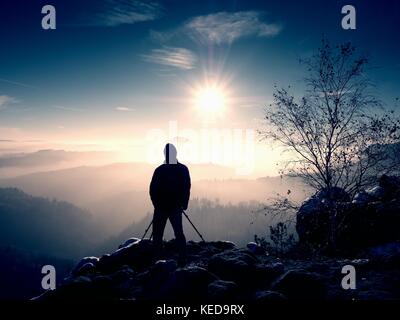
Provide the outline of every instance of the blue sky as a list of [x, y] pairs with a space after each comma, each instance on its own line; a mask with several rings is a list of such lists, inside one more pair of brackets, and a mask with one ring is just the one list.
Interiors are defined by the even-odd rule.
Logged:
[[[333, 42], [352, 41], [360, 51], [368, 53], [372, 59], [370, 75], [376, 84], [380, 97], [390, 106], [399, 93], [400, 51], [400, 2], [396, 1], [318, 1], [226, 1], [222, 0], [184, 1], [173, 0], [167, 1], [109, 0], [101, 1], [40, 1], [2, 0], [0, 7], [0, 35], [3, 43], [0, 52], [0, 139], [35, 139], [63, 141], [69, 137], [76, 142], [82, 137], [82, 143], [129, 137], [140, 140], [148, 128], [163, 126], [167, 120], [185, 121], [189, 118], [195, 120], [196, 115], [190, 113], [190, 87], [201, 85], [209, 77], [224, 84], [229, 95], [235, 98], [224, 121], [223, 126], [255, 127], [256, 119], [262, 115], [262, 107], [269, 102], [274, 84], [301, 88], [302, 70], [297, 59], [308, 55], [316, 49], [323, 35]], [[353, 4], [357, 11], [357, 30], [343, 30], [341, 26], [341, 7], [346, 4]], [[56, 7], [57, 30], [43, 30], [41, 26], [41, 7], [50, 3]]]

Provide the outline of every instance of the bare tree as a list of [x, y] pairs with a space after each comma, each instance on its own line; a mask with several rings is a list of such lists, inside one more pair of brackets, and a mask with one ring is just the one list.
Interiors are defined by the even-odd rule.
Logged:
[[400, 122], [393, 112], [385, 111], [382, 104], [373, 94], [374, 86], [365, 74], [369, 59], [363, 56], [356, 56], [355, 48], [349, 43], [332, 47], [327, 40], [323, 40], [319, 50], [310, 58], [300, 62], [307, 67], [307, 76], [305, 80], [305, 91], [303, 97], [297, 98], [288, 91], [292, 89], [275, 88], [273, 103], [265, 109], [266, 129], [259, 132], [263, 137], [280, 143], [288, 150], [292, 150], [295, 156], [285, 167], [285, 173], [302, 177], [306, 183], [317, 189], [336, 187], [340, 187], [352, 193], [369, 184], [372, 177], [385, 173], [389, 173], [397, 167], [390, 157], [396, 152], [398, 157], [399, 147], [394, 151], [389, 148], [399, 142]]

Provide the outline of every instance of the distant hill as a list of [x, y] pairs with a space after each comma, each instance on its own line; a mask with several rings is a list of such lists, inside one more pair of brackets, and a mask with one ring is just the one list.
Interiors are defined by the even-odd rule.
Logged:
[[101, 239], [102, 232], [97, 227], [89, 213], [69, 203], [31, 196], [17, 189], [11, 188], [0, 188], [0, 242], [2, 246], [10, 245], [26, 251], [41, 254], [49, 255], [62, 258], [74, 258], [86, 253], [97, 240]]
[[[32, 195], [61, 199], [91, 211], [102, 225], [105, 232], [109, 235], [121, 232], [125, 227], [133, 222], [141, 220], [148, 212], [152, 212], [152, 205], [148, 193], [149, 184], [154, 170], [156, 166], [145, 163], [116, 163], [111, 165], [90, 167], [89, 166], [37, 173], [6, 179], [0, 179], [0, 186], [18, 188]], [[226, 204], [250, 201], [266, 201], [277, 194], [286, 194], [290, 188], [291, 196], [298, 200], [302, 200], [307, 194], [307, 188], [297, 179], [282, 177], [267, 177], [256, 179], [238, 179], [233, 169], [217, 165], [207, 164], [209, 165], [189, 165], [192, 179], [192, 198], [206, 198], [212, 200], [218, 199], [222, 203]]]
[[74, 262], [70, 260], [56, 258], [47, 255], [33, 254], [16, 248], [11, 246], [0, 246], [0, 300], [5, 299], [29, 299], [42, 293], [44, 290], [41, 286], [42, 275], [41, 270], [44, 265], [51, 265], [55, 267], [56, 271], [56, 280], [58, 285], [68, 274]]
[[71, 151], [47, 149], [32, 152], [10, 153], [2, 153], [0, 150], [0, 177], [4, 178], [33, 173], [39, 171], [60, 170], [62, 169], [84, 165], [105, 165], [103, 164], [114, 162], [116, 158], [114, 153], [103, 151]]

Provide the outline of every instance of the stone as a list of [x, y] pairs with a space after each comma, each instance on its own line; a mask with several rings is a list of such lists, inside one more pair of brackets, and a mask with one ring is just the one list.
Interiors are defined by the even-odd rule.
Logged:
[[235, 298], [239, 292], [239, 288], [237, 284], [232, 281], [216, 280], [212, 282], [208, 285], [207, 293], [208, 291], [208, 297], [209, 297], [214, 300], [231, 300]]
[[96, 271], [96, 268], [94, 264], [90, 262], [88, 262], [86, 263], [78, 269], [80, 270], [75, 271], [75, 275], [81, 276], [82, 275], [87, 275]]
[[257, 260], [249, 254], [242, 251], [236, 250], [230, 250], [215, 255], [211, 257], [208, 263], [208, 270], [209, 270], [224, 280], [228, 280], [233, 281], [239, 284], [245, 284], [250, 279], [248, 278], [251, 274], [251, 271], [254, 271]]
[[373, 247], [366, 250], [366, 254], [370, 259], [372, 263], [375, 263], [396, 266], [400, 266], [400, 242], [394, 242], [381, 245]]
[[73, 269], [71, 273], [71, 274], [76, 275], [77, 273], [81, 268], [83, 266], [87, 263], [91, 263], [94, 266], [96, 266], [99, 260], [99, 258], [98, 257], [90, 256], [89, 257], [85, 257], [80, 260]]
[[119, 245], [118, 249], [129, 247], [131, 244], [139, 242], [141, 240], [138, 238], [133, 237], [128, 239], [123, 243], [124, 244]]
[[314, 273], [311, 273], [304, 270], [290, 270], [284, 274], [279, 278], [276, 281], [272, 286], [272, 290], [280, 292], [290, 300], [319, 300], [324, 299], [326, 292], [326, 287], [321, 277]]
[[247, 247], [248, 250], [254, 254], [258, 255], [262, 255], [266, 254], [266, 250], [258, 244], [254, 242], [249, 242], [246, 247]]
[[258, 291], [254, 294], [254, 298], [255, 302], [260, 303], [270, 302], [279, 301], [286, 301], [287, 299], [284, 295], [278, 292], [267, 290], [265, 291]]
[[208, 285], [212, 282], [219, 279], [216, 276], [205, 269], [200, 267], [186, 267], [184, 268], [179, 268], [170, 275], [160, 290], [158, 298], [170, 300], [175, 300], [194, 301], [204, 299], [207, 297], [208, 289]]

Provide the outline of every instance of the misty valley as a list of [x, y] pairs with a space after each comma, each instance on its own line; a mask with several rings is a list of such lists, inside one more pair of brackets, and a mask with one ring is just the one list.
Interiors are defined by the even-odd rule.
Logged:
[[[26, 296], [41, 292], [40, 282], [35, 282], [40, 276], [40, 266], [47, 264], [59, 265], [58, 276], [60, 281], [71, 265], [82, 256], [100, 255], [114, 250], [127, 239], [133, 237], [141, 237], [152, 218], [152, 211], [148, 196], [148, 177], [153, 169], [151, 165], [141, 164], [111, 164], [113, 165], [79, 167], [33, 173], [14, 177], [0, 179], [0, 227], [1, 257], [4, 261], [12, 259], [19, 261], [20, 269], [31, 268], [39, 273], [30, 282], [28, 276], [15, 281], [24, 282], [27, 289], [14, 294]], [[268, 236], [268, 226], [280, 220], [272, 221], [261, 210], [264, 202], [280, 193], [285, 195], [288, 189], [302, 190], [300, 181], [283, 178], [232, 179], [230, 169], [217, 166], [191, 166], [193, 174], [192, 198], [187, 212], [191, 220], [202, 232], [207, 241], [222, 240], [232, 241], [240, 247], [253, 240], [255, 235]], [[187, 240], [199, 241], [198, 236], [185, 219], [184, 226]], [[204, 171], [213, 176], [217, 170], [221, 179], [217, 180], [197, 179], [197, 176], [204, 176]], [[173, 239], [173, 233], [168, 223], [164, 239]], [[20, 271], [5, 270], [2, 274], [5, 282], [9, 278], [9, 274]], [[47, 155], [56, 154], [60, 157], [60, 152], [48, 150]], [[305, 191], [297, 195], [299, 200], [306, 196]], [[8, 292], [8, 287], [15, 284], [9, 283], [4, 290]]]

